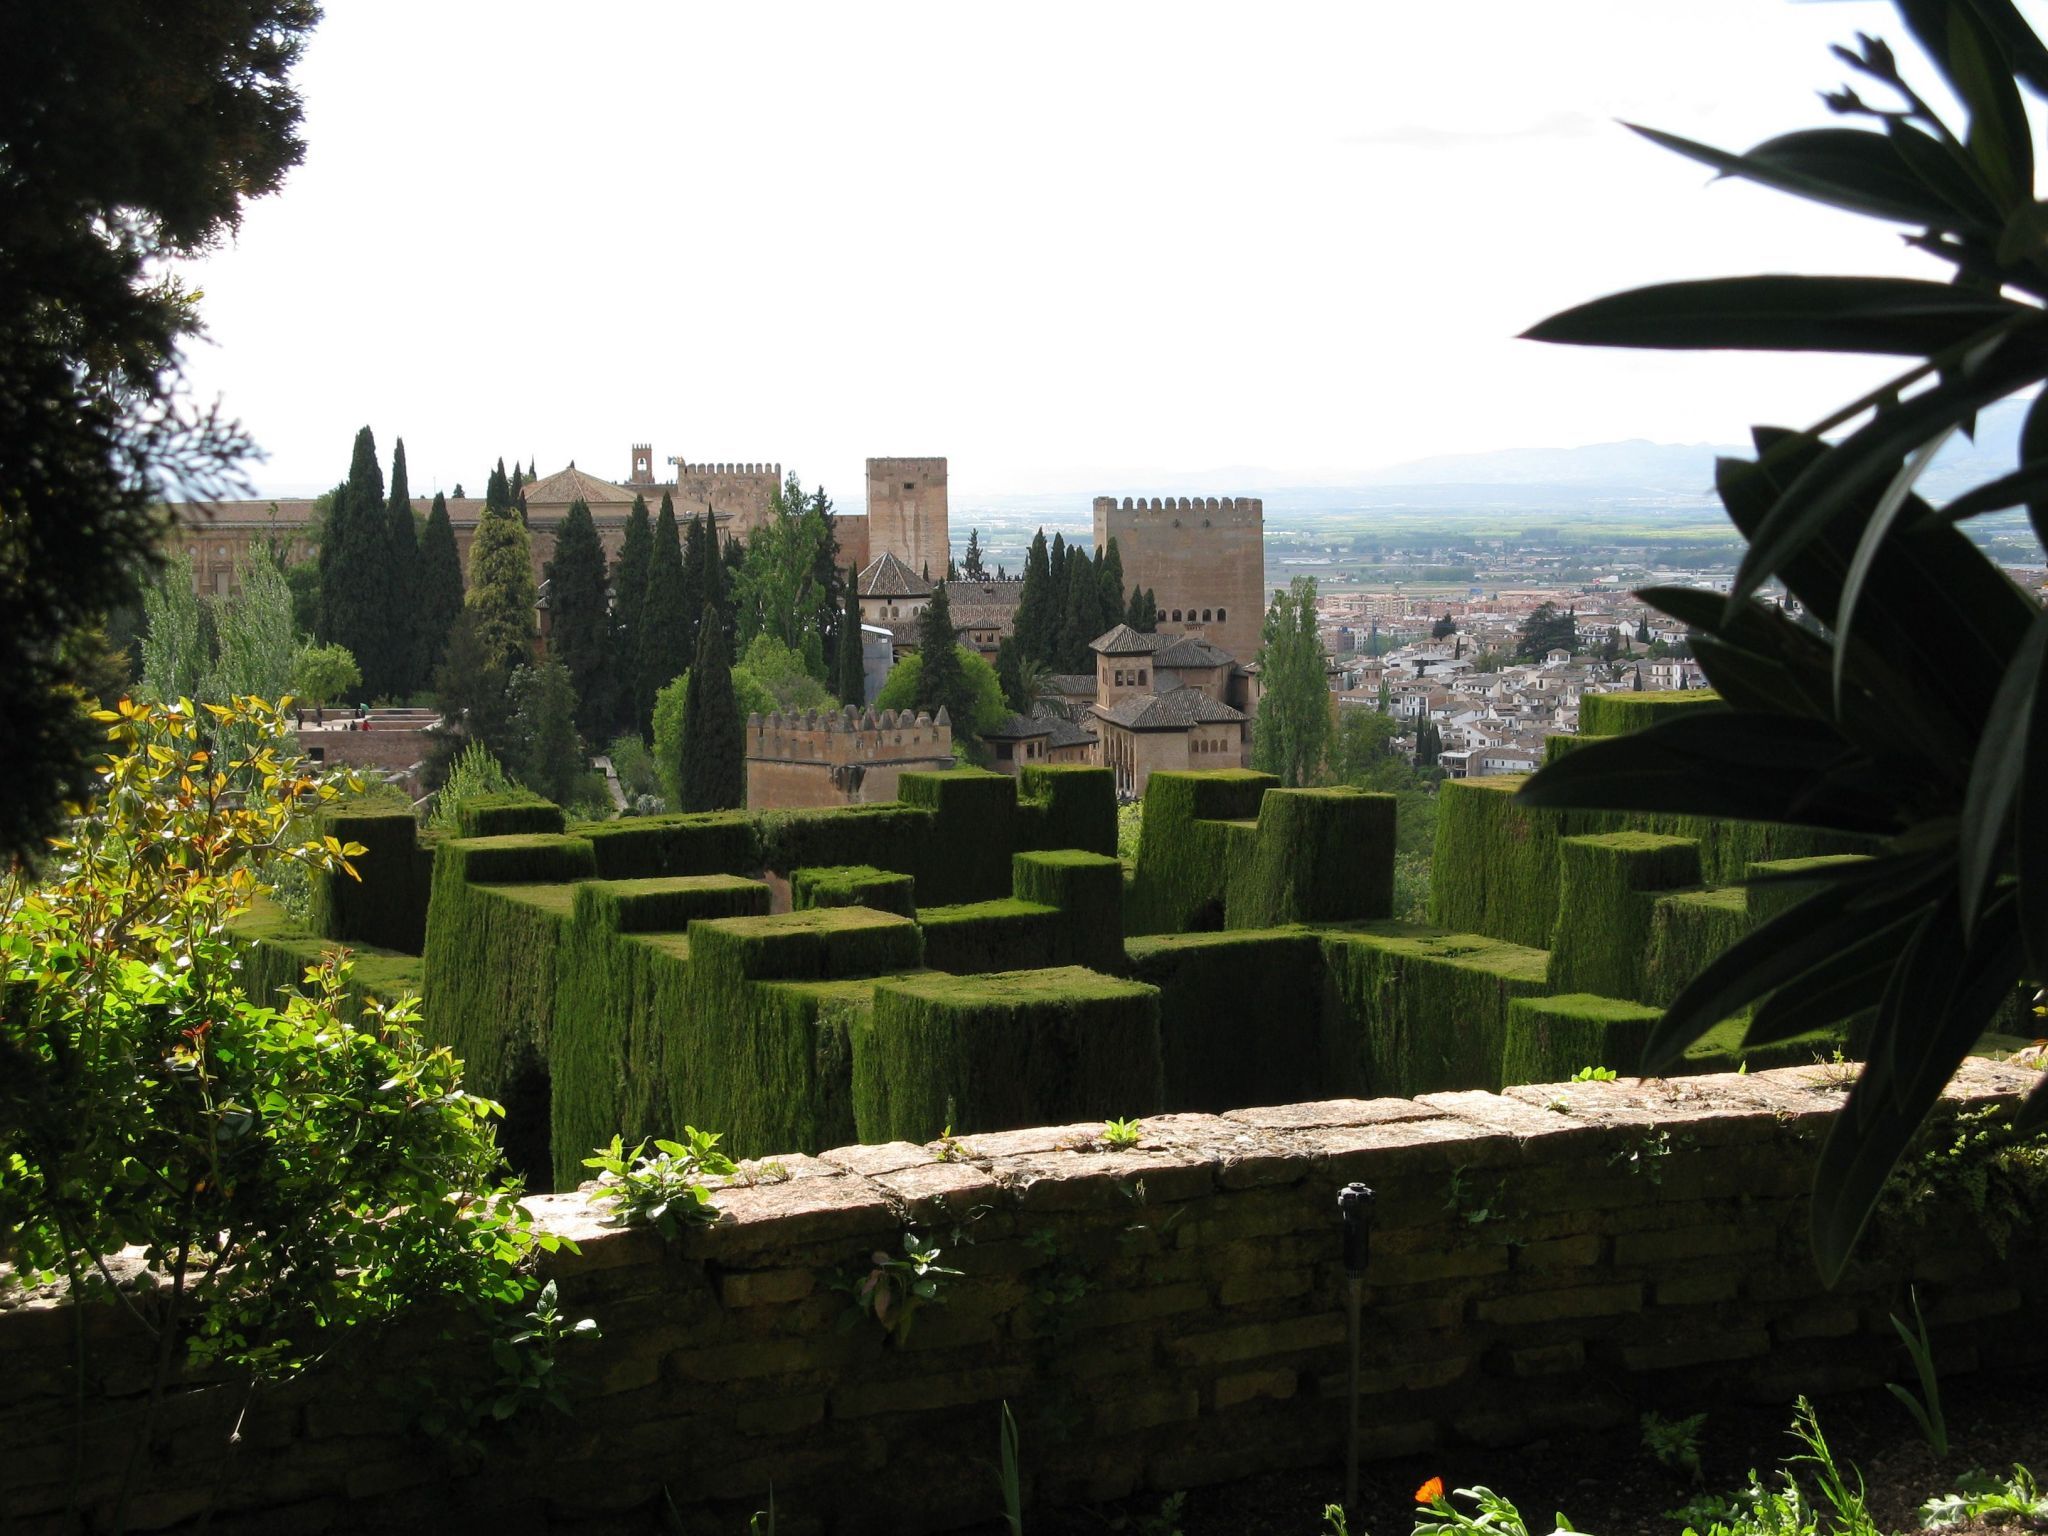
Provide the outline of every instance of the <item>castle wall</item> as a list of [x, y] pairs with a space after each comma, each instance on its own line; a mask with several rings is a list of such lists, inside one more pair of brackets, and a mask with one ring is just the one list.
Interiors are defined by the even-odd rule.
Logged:
[[[691, 511], [700, 517], [708, 506], [716, 512], [722, 536], [739, 538], [743, 544], [752, 531], [768, 520], [774, 495], [781, 485], [782, 473], [780, 464], [752, 463], [678, 464], [672, 493], [678, 518]], [[650, 509], [659, 508], [659, 490], [648, 496]]]
[[1111, 537], [1117, 540], [1126, 588], [1136, 584], [1154, 590], [1160, 611], [1159, 633], [1197, 634], [1248, 664], [1258, 651], [1264, 608], [1263, 504], [1259, 498], [1095, 498], [1093, 504], [1094, 546], [1103, 548]]
[[947, 493], [947, 462], [946, 458], [870, 458], [866, 461], [869, 544], [868, 560], [893, 552], [915, 572], [929, 571], [932, 580], [943, 580], [950, 553], [949, 515]]
[[910, 711], [865, 711], [855, 718], [850, 709], [836, 712], [751, 715], [746, 725], [747, 804], [750, 809], [824, 808], [895, 800], [901, 774], [953, 768], [951, 726]]

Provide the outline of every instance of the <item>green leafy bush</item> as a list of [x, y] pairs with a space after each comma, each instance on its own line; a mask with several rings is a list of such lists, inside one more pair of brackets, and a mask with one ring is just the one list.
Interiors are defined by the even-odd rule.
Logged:
[[629, 1152], [618, 1135], [582, 1163], [599, 1171], [592, 1199], [608, 1208], [607, 1220], [617, 1225], [648, 1225], [666, 1238], [678, 1237], [686, 1225], [710, 1222], [717, 1217], [705, 1179], [732, 1177], [738, 1165], [716, 1149], [721, 1137], [685, 1125], [683, 1142], [655, 1138], [651, 1155], [645, 1139]]

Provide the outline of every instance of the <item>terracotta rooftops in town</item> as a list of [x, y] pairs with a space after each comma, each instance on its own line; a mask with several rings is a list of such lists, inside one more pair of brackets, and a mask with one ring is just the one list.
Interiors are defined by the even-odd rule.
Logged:
[[1162, 729], [1184, 729], [1195, 725], [1243, 722], [1247, 717], [1240, 711], [1216, 700], [1202, 690], [1190, 687], [1179, 687], [1162, 693], [1131, 695], [1113, 706], [1097, 711], [1109, 720], [1131, 730]]
[[927, 597], [933, 586], [892, 552], [884, 552], [859, 573], [857, 580], [858, 595], [862, 597]]

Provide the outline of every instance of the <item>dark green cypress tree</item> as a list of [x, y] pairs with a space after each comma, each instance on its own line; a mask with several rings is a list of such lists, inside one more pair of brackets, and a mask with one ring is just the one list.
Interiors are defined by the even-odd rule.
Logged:
[[425, 685], [427, 678], [417, 669], [419, 610], [419, 555], [413, 507], [410, 498], [405, 451], [402, 438], [395, 444], [386, 521], [386, 570], [389, 623], [379, 652], [384, 674], [381, 691], [394, 698], [406, 698]]
[[547, 564], [550, 623], [548, 649], [565, 667], [576, 696], [575, 714], [578, 730], [591, 737], [611, 718], [610, 684], [614, 675], [603, 546], [587, 504], [580, 497], [571, 503], [557, 538], [553, 557]]
[[666, 493], [654, 529], [636, 667], [636, 724], [644, 736], [650, 730], [654, 695], [684, 669], [689, 656], [686, 646], [689, 633], [681, 548], [672, 500]]
[[485, 510], [508, 509], [513, 505], [510, 487], [501, 457], [488, 477], [485, 498]]
[[837, 634], [837, 696], [841, 703], [860, 707], [866, 704], [860, 611], [855, 573], [849, 570], [844, 585], [845, 603]]
[[612, 572], [612, 627], [617, 668], [613, 700], [615, 723], [625, 728], [637, 729], [637, 662], [653, 540], [652, 524], [644, 497], [636, 494], [625, 528], [623, 542]]
[[1125, 620], [1124, 577], [1120, 553], [1115, 538], [1110, 538], [1104, 551], [1097, 551], [1101, 556], [1098, 578], [1097, 636]]
[[1009, 707], [1019, 714], [1029, 714], [1029, 701], [1024, 698], [1020, 654], [1013, 636], [1005, 636], [999, 642], [995, 666], [999, 683]]
[[972, 705], [945, 588], [939, 585], [918, 617], [919, 656], [920, 661], [915, 702], [917, 708], [936, 716], [942, 707], [947, 710], [955, 741], [972, 738]]
[[445, 653], [449, 632], [463, 608], [463, 573], [445, 497], [436, 493], [420, 545], [418, 558], [414, 677], [423, 684], [430, 684]]
[[745, 559], [745, 549], [737, 537], [727, 537], [724, 541], [722, 558], [714, 569], [715, 589], [712, 595], [721, 616], [721, 626], [729, 656], [733, 654], [736, 631], [738, 578]]
[[745, 798], [744, 734], [735, 697], [720, 617], [712, 605], [707, 604], [699, 622], [699, 642], [685, 700], [680, 772], [681, 804], [677, 809], [687, 812], [741, 808]]
[[[811, 597], [813, 612], [809, 625], [821, 639], [822, 655], [832, 658], [836, 671], [839, 655], [839, 637], [844, 625], [843, 574], [837, 562], [836, 518], [830, 498], [820, 485], [811, 494], [804, 513], [807, 518], [815, 518], [821, 526], [812, 550]], [[856, 623], [852, 644], [857, 658], [859, 647], [858, 628]]]
[[1099, 587], [1096, 573], [1089, 559], [1077, 550], [1069, 552], [1066, 563], [1067, 583], [1060, 627], [1060, 640], [1054, 670], [1066, 673], [1077, 673], [1092, 669], [1092, 654], [1087, 647], [1107, 626], [1097, 628]]
[[1021, 660], [1049, 664], [1049, 632], [1056, 618], [1047, 542], [1041, 526], [1036, 533], [1029, 547], [1013, 630]]
[[348, 481], [340, 494], [330, 524], [339, 523], [339, 535], [329, 532], [336, 545], [322, 574], [320, 609], [323, 642], [342, 644], [356, 657], [365, 677], [356, 697], [369, 698], [378, 680], [369, 675], [378, 658], [389, 620], [384, 589], [388, 541], [383, 478], [371, 429], [365, 425], [356, 436]]
[[703, 519], [691, 516], [684, 531], [682, 556], [684, 612], [689, 616], [687, 634], [688, 654], [694, 657], [697, 640], [697, 630], [705, 604], [709, 600], [707, 588], [707, 537]]
[[983, 562], [978, 536], [978, 528], [972, 528], [962, 564], [962, 571], [965, 578], [974, 581], [982, 581], [987, 579], [988, 574]]
[[520, 471], [515, 461], [509, 484], [509, 493], [511, 504], [517, 508], [522, 523], [527, 522], [527, 513], [526, 500], [522, 489], [523, 483]]

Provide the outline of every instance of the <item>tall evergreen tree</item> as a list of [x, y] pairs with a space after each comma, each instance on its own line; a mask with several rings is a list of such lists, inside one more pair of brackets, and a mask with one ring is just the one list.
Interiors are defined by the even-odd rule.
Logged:
[[844, 584], [845, 604], [837, 635], [836, 693], [840, 703], [860, 707], [866, 703], [865, 677], [859, 602], [855, 573], [849, 570]]
[[518, 512], [523, 525], [527, 523], [527, 510], [521, 473], [515, 460], [509, 483], [509, 494], [511, 502]]
[[737, 595], [740, 573], [745, 563], [745, 549], [736, 537], [727, 537], [723, 544], [722, 558], [715, 563], [713, 574], [716, 579], [711, 595], [720, 613], [722, 630], [726, 640], [728, 655], [733, 654], [737, 623]]
[[684, 669], [690, 653], [686, 648], [690, 633], [681, 545], [672, 498], [665, 494], [654, 528], [645, 601], [642, 608], [639, 654], [636, 659], [636, 724], [644, 736], [650, 728], [655, 694]]
[[684, 635], [687, 655], [694, 657], [697, 640], [697, 630], [705, 603], [710, 600], [707, 583], [714, 574], [707, 556], [714, 537], [706, 532], [705, 520], [691, 516], [682, 532], [682, 610], [687, 616], [687, 626]]
[[513, 505], [510, 487], [501, 457], [488, 477], [485, 498], [485, 509], [510, 509]]
[[967, 681], [945, 588], [939, 585], [918, 617], [918, 643], [919, 669], [915, 702], [917, 708], [936, 717], [942, 707], [946, 710], [957, 741], [971, 735], [975, 703]]
[[579, 730], [591, 737], [611, 718], [610, 688], [614, 673], [605, 564], [601, 540], [587, 504], [580, 497], [571, 503], [556, 541], [554, 556], [547, 564], [550, 598], [549, 652], [565, 667], [575, 694], [575, 718]]
[[[343, 645], [362, 661], [380, 656], [389, 618], [385, 588], [388, 544], [383, 478], [371, 429], [365, 425], [356, 436], [348, 480], [336, 500], [322, 544], [331, 539], [335, 548], [326, 553], [321, 585], [319, 639]], [[383, 679], [368, 675], [359, 696], [371, 696]]]
[[[808, 627], [815, 632], [820, 642], [819, 659], [829, 656], [837, 663], [839, 650], [839, 635], [843, 625], [843, 575], [838, 562], [837, 519], [829, 496], [821, 485], [812, 492], [803, 513], [803, 526], [811, 551]], [[856, 655], [859, 648], [857, 623], [852, 636]]]
[[1110, 626], [1100, 622], [1100, 589], [1098, 576], [1089, 558], [1078, 550], [1069, 551], [1066, 563], [1067, 582], [1059, 633], [1061, 642], [1053, 665], [1056, 671], [1075, 673], [1092, 670], [1092, 655], [1088, 645]]
[[402, 438], [395, 444], [386, 521], [386, 567], [388, 626], [379, 652], [384, 674], [379, 691], [395, 698], [407, 698], [426, 681], [417, 668], [419, 612], [419, 558], [414, 512], [410, 497], [405, 451]]
[[1158, 619], [1156, 598], [1150, 589], [1142, 589], [1134, 585], [1131, 592], [1128, 608], [1124, 616], [1124, 622], [1139, 633], [1156, 633]]
[[1021, 656], [1013, 636], [1005, 636], [999, 641], [995, 668], [1006, 702], [1012, 710], [1020, 714], [1029, 714], [1029, 702], [1024, 697]]
[[978, 528], [971, 530], [961, 569], [967, 580], [980, 581], [987, 579], [988, 574], [984, 564], [978, 538]]
[[1057, 619], [1056, 595], [1051, 587], [1050, 564], [1047, 542], [1041, 526], [1029, 546], [1013, 631], [1022, 659], [1044, 662], [1049, 659], [1049, 633]]
[[744, 739], [720, 617], [708, 603], [699, 622], [699, 642], [686, 696], [680, 772], [682, 811], [706, 811], [741, 808], [745, 798]]
[[469, 575], [466, 606], [473, 619], [479, 640], [504, 668], [528, 664], [534, 659], [536, 589], [532, 571], [530, 537], [515, 508], [488, 506], [480, 519], [469, 553]]
[[1098, 634], [1122, 621], [1125, 615], [1124, 576], [1120, 552], [1116, 540], [1112, 538], [1107, 541], [1106, 550], [1098, 552], [1101, 556], [1098, 578]]
[[643, 614], [653, 543], [652, 522], [643, 496], [636, 494], [627, 520], [622, 545], [612, 571], [612, 623], [617, 669], [614, 703], [616, 724], [637, 729], [639, 724], [637, 670]]
[[462, 569], [445, 496], [436, 493], [419, 548], [417, 569], [414, 678], [423, 684], [431, 684], [446, 648], [450, 628], [463, 609], [464, 593]]

